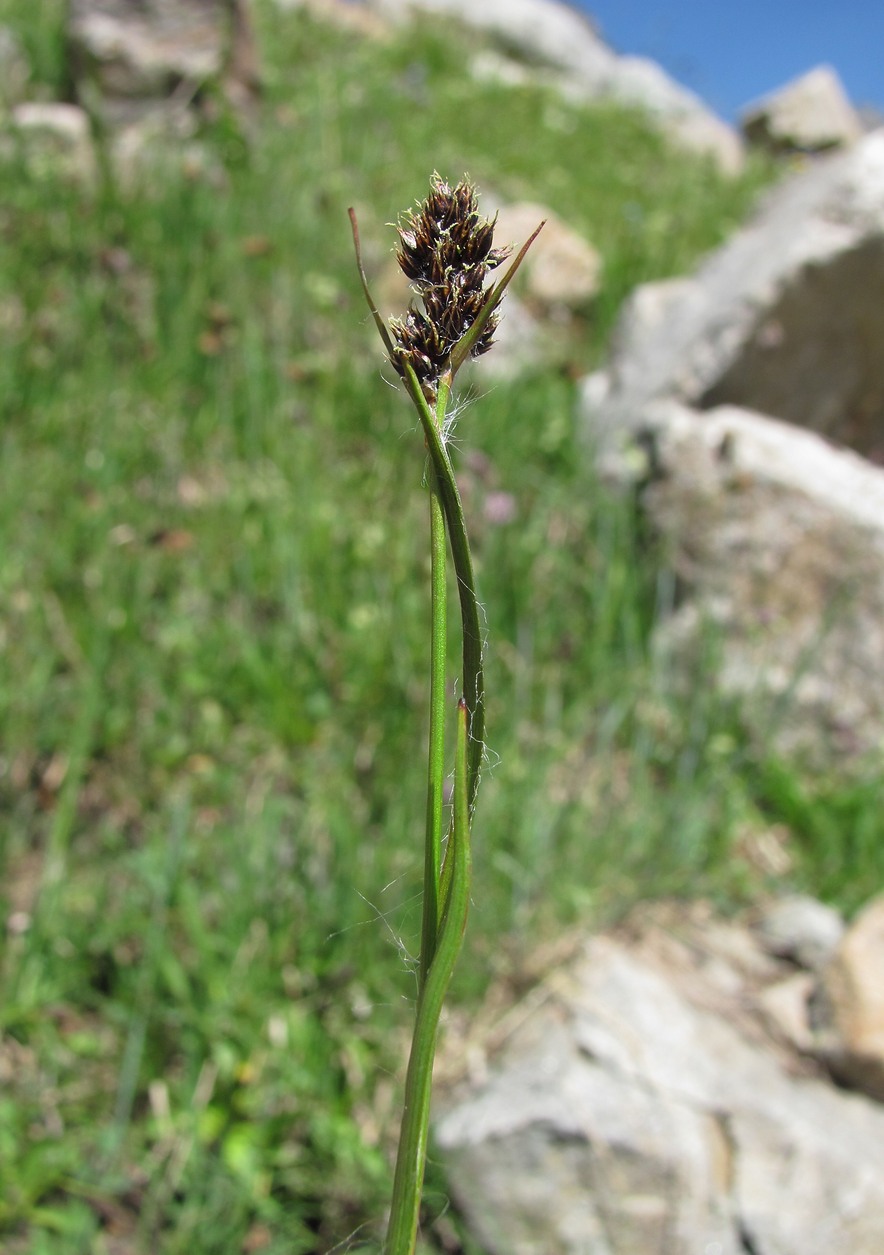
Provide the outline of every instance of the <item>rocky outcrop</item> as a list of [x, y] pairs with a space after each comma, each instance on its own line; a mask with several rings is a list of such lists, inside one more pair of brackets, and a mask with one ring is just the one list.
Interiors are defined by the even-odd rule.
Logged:
[[585, 412], [595, 432], [616, 442], [635, 426], [640, 409], [650, 400], [668, 396], [702, 410], [731, 403], [797, 423], [869, 455], [884, 454], [884, 358], [878, 348], [884, 340], [884, 304], [878, 299], [884, 277], [884, 131], [871, 134], [849, 152], [826, 160], [778, 188], [757, 218], [707, 260], [694, 276], [638, 290], [624, 311], [607, 368], [587, 383]]
[[68, 31], [74, 79], [79, 97], [102, 114], [105, 123], [115, 128], [136, 123], [150, 113], [173, 105], [187, 109], [209, 85], [223, 88], [234, 103], [242, 103], [258, 86], [258, 65], [252, 36], [248, 0], [71, 0]]
[[112, 166], [124, 184], [144, 183], [144, 176], [155, 177], [159, 169], [172, 165], [202, 174], [213, 162], [194, 140], [201, 122], [217, 108], [217, 96], [221, 93], [244, 121], [259, 83], [258, 61], [251, 29], [250, 0], [71, 0], [68, 29], [72, 76], [78, 100], [97, 118], [106, 137]]
[[223, 0], [151, 0], [146, 4], [125, 0], [72, 0], [69, 31], [77, 79], [89, 79], [109, 101], [164, 99], [182, 86], [191, 92], [220, 74], [223, 64], [224, 43], [222, 19]]
[[884, 1110], [874, 1102], [835, 1089], [821, 1068], [779, 1030], [769, 1007], [790, 1000], [796, 977], [812, 983], [813, 977], [768, 951], [758, 928], [717, 920], [701, 905], [647, 907], [614, 933], [582, 941], [572, 959], [554, 971], [481, 1042], [448, 1042], [446, 1053], [486, 1059], [478, 1079], [448, 1093], [436, 1129], [452, 1192], [476, 1240], [492, 1255], [629, 1255], [653, 1251], [661, 1255], [739, 1255], [751, 1250], [756, 1255], [878, 1255], [884, 1241]]
[[747, 140], [777, 153], [799, 152], [816, 153], [832, 148], [848, 146], [861, 138], [863, 127], [859, 115], [850, 102], [838, 76], [832, 68], [824, 65], [815, 68], [747, 108], [742, 116], [742, 130]]
[[273, 0], [280, 10], [305, 9], [320, 20], [342, 29], [354, 31], [360, 34], [382, 39], [389, 34], [390, 26], [376, 9], [365, 2], [349, 3], [345, 0]]
[[683, 591], [678, 606], [657, 626], [656, 645], [661, 666], [673, 685], [691, 688], [713, 676], [720, 691], [740, 701], [742, 717], [762, 751], [773, 749], [815, 768], [859, 763], [878, 754], [884, 730], [884, 472], [850, 451], [835, 449], [814, 434], [737, 407], [719, 407], [703, 414], [674, 402], [656, 402], [638, 412], [642, 445], [636, 457], [644, 460], [643, 504], [663, 543]]
[[640, 483], [649, 518], [665, 539], [680, 588], [680, 604], [658, 632], [658, 644], [677, 677], [695, 677], [699, 656], [710, 641], [722, 690], [741, 696], [746, 721], [764, 743], [817, 764], [856, 761], [878, 753], [884, 737], [884, 473], [874, 464], [884, 459], [884, 305], [884, 132], [875, 132], [843, 155], [829, 159], [779, 188], [757, 219], [703, 264], [695, 276], [639, 289], [623, 314], [608, 366], [585, 381], [582, 408], [594, 454], [604, 472], [618, 482]]

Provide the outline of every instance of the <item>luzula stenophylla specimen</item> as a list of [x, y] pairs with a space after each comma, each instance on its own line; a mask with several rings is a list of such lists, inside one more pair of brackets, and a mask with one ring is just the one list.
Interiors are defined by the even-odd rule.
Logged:
[[[430, 725], [422, 935], [416, 1019], [409, 1064], [385, 1255], [412, 1255], [415, 1246], [426, 1155], [433, 1064], [439, 1015], [462, 942], [469, 905], [471, 860], [470, 831], [484, 743], [484, 689], [481, 634], [472, 560], [459, 492], [446, 446], [446, 412], [454, 376], [468, 357], [479, 357], [491, 347], [502, 297], [543, 223], [539, 225], [495, 286], [487, 288], [488, 275], [507, 259], [510, 249], [493, 247], [494, 222], [479, 215], [475, 187], [465, 178], [453, 188], [434, 173], [426, 201], [400, 218], [397, 259], [422, 304], [412, 303], [403, 317], [384, 323], [371, 296], [364, 271], [355, 213], [350, 210], [359, 273], [366, 299], [393, 366], [402, 379], [419, 416], [430, 461], [431, 633]], [[463, 649], [462, 697], [458, 705], [453, 816], [444, 861], [442, 857], [443, 795], [445, 752], [446, 531], [451, 550], [460, 601]]]
[[[405, 362], [411, 365], [429, 398], [434, 398], [452, 351], [479, 316], [486, 299], [486, 276], [509, 256], [510, 248], [493, 248], [494, 221], [479, 216], [475, 188], [465, 180], [452, 189], [436, 175], [427, 198], [417, 210], [404, 214], [398, 227], [400, 242], [396, 257], [399, 265], [421, 299], [423, 310], [412, 303], [404, 317], [391, 320], [390, 329], [398, 352], [392, 364], [403, 376]], [[490, 349], [499, 315], [492, 311], [470, 353], [476, 358]]]

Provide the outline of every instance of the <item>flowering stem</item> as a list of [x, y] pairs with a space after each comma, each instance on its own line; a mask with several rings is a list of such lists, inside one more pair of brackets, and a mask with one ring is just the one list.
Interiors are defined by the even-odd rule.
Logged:
[[[484, 686], [481, 633], [473, 567], [462, 504], [445, 442], [446, 410], [455, 373], [467, 358], [479, 356], [490, 349], [502, 298], [542, 222], [493, 290], [486, 289], [486, 276], [509, 256], [509, 248], [493, 249], [494, 220], [482, 219], [477, 210], [475, 188], [465, 179], [452, 188], [434, 174], [426, 202], [400, 222], [397, 260], [423, 302], [423, 310], [410, 305], [405, 316], [385, 324], [371, 296], [362, 262], [355, 212], [350, 212], [358, 270], [365, 298], [391, 360], [418, 412], [429, 457], [431, 572], [431, 681], [422, 934], [416, 1019], [409, 1061], [385, 1255], [414, 1255], [428, 1138], [432, 1076], [439, 1016], [462, 942], [469, 905], [471, 866], [470, 829], [484, 745]], [[443, 804], [446, 653], [446, 533], [450, 544], [461, 610], [463, 662], [462, 695], [458, 708], [453, 815], [443, 864], [441, 855]]]
[[462, 684], [468, 717], [468, 797], [471, 811], [475, 801], [484, 742], [484, 677], [482, 661], [482, 639], [472, 558], [462, 504], [454, 473], [440, 430], [411, 366], [406, 362], [404, 377], [406, 387], [418, 413], [438, 486], [446, 523], [457, 585], [461, 611], [463, 662]]
[[430, 467], [431, 633], [429, 747], [422, 935], [420, 959], [420, 986], [424, 987], [435, 952], [439, 920], [439, 886], [444, 800], [443, 796], [445, 767], [445, 700], [447, 613], [445, 521], [434, 469]]

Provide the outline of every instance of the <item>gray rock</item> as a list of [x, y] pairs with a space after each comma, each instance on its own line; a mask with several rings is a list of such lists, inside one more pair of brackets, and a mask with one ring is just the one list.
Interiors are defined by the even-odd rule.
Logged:
[[619, 934], [588, 939], [575, 960], [550, 973], [491, 1060], [487, 1078], [448, 1097], [435, 1129], [454, 1196], [479, 1244], [492, 1255], [696, 1255], [701, 1252], [735, 1255], [750, 1249], [760, 1255], [877, 1255], [884, 1240], [884, 1112], [876, 1104], [835, 1090], [823, 1075], [769, 1035], [759, 997], [785, 970], [767, 957], [750, 930], [709, 920], [701, 909], [647, 908]]
[[884, 306], [884, 132], [877, 132], [777, 189], [757, 218], [704, 263], [693, 277], [639, 289], [621, 318], [608, 366], [585, 381], [581, 400], [590, 445], [601, 469], [616, 482], [644, 484], [643, 501], [678, 573], [681, 603], [656, 634], [662, 658], [676, 680], [696, 680], [699, 655], [716, 652], [715, 675], [725, 693], [739, 695], [744, 718], [761, 743], [815, 765], [858, 764], [884, 746], [884, 478], [875, 463], [884, 459]]
[[525, 63], [562, 69], [590, 81], [598, 80], [609, 74], [615, 54], [606, 46], [589, 19], [570, 6], [557, 0], [484, 0], [478, 4], [465, 0], [372, 0], [373, 5], [392, 20], [401, 21], [417, 9], [456, 19], [494, 35], [504, 47], [518, 53]]
[[721, 407], [703, 414], [672, 401], [649, 404], [634, 416], [641, 432], [647, 482], [642, 499], [686, 593], [672, 615], [660, 623], [655, 640], [661, 664], [675, 685], [696, 685], [699, 657], [712, 655], [718, 689], [739, 699], [743, 719], [763, 750], [771, 748], [813, 766], [856, 765], [879, 754], [884, 736], [884, 472], [850, 451], [836, 449], [814, 434], [736, 407]]
[[845, 926], [841, 915], [833, 908], [805, 895], [792, 895], [776, 901], [763, 910], [757, 927], [762, 941], [771, 954], [790, 959], [808, 971], [820, 971], [832, 958], [844, 934]]
[[858, 106], [856, 111], [864, 133], [869, 133], [880, 128], [884, 127], [884, 110], [876, 106], [869, 103], [865, 103]]
[[354, 30], [360, 34], [381, 38], [388, 34], [390, 29], [389, 25], [377, 11], [366, 2], [347, 0], [274, 0], [276, 7], [283, 11], [306, 9], [320, 20], [346, 30]]
[[884, 456], [884, 356], [877, 350], [884, 337], [884, 304], [877, 298], [884, 279], [884, 132], [875, 132], [846, 153], [828, 159], [777, 189], [756, 219], [708, 259], [692, 278], [637, 292], [623, 316], [608, 367], [588, 384], [586, 417], [597, 439], [626, 437], [646, 402], [669, 396], [701, 409], [729, 403], [796, 422], [868, 454]]
[[78, 76], [90, 75], [105, 96], [127, 98], [166, 98], [182, 84], [192, 90], [221, 73], [224, 49], [223, 0], [122, 0], [72, 0], [69, 28]]
[[774, 1036], [804, 1055], [816, 1054], [816, 1041], [812, 1023], [812, 1007], [817, 991], [814, 975], [806, 971], [797, 971], [764, 991], [758, 999], [767, 1026]]
[[68, 28], [73, 70], [79, 96], [95, 108], [102, 108], [106, 122], [112, 126], [135, 124], [158, 103], [163, 105], [172, 98], [187, 105], [210, 83], [223, 84], [236, 104], [257, 86], [258, 71], [250, 24], [248, 0], [72, 0]]
[[608, 94], [625, 103], [637, 105], [645, 109], [663, 125], [668, 135], [683, 148], [711, 157], [725, 174], [737, 174], [744, 168], [745, 153], [739, 136], [736, 131], [711, 111], [694, 92], [671, 79], [657, 63], [645, 58], [625, 56], [618, 57], [609, 82], [601, 94]]
[[776, 152], [819, 152], [830, 148], [848, 146], [858, 140], [863, 132], [862, 121], [850, 102], [836, 72], [829, 66], [823, 65], [815, 68], [744, 110], [742, 128], [747, 140]]

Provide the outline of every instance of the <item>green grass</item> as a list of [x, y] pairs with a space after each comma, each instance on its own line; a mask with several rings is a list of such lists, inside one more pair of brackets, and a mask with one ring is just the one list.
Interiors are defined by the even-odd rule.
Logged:
[[[269, 86], [251, 147], [223, 120], [205, 135], [216, 173], [205, 179], [171, 175], [136, 194], [76, 187], [7, 167], [0, 222], [0, 734], [0, 906], [11, 927], [0, 965], [0, 1231], [5, 1250], [39, 1255], [322, 1251], [376, 1240], [387, 1191], [414, 981], [407, 968], [419, 927], [427, 615], [422, 446], [406, 401], [391, 388], [356, 282], [345, 208], [358, 205], [370, 267], [382, 270], [393, 235], [381, 225], [425, 191], [429, 173], [469, 174], [500, 197], [541, 199], [593, 240], [605, 258], [605, 287], [566, 368], [495, 386], [460, 416], [460, 472], [487, 613], [490, 757], [477, 814], [474, 907], [457, 993], [466, 1004], [563, 925], [607, 919], [642, 894], [706, 892], [732, 902], [756, 888], [760, 874], [733, 853], [740, 831], [779, 820], [795, 829], [796, 880], [852, 905], [883, 870], [873, 787], [856, 786], [854, 810], [750, 759], [737, 727], [700, 686], [693, 700], [674, 702], [647, 656], [658, 593], [653, 556], [630, 502], [609, 499], [581, 462], [571, 377], [598, 359], [620, 302], [635, 283], [682, 271], [739, 223], [768, 172], [756, 168], [736, 184], [674, 152], [630, 112], [572, 109], [542, 92], [471, 84], [459, 38], [426, 31], [382, 45], [363, 43], [269, 6], [260, 10]], [[58, 7], [5, 3], [0, 17], [17, 23], [45, 90], [64, 91]], [[495, 526], [484, 511], [490, 492], [513, 494], [516, 520]], [[862, 877], [856, 880], [843, 824], [860, 834]], [[434, 1176], [427, 1221], [444, 1209], [444, 1181]]]

